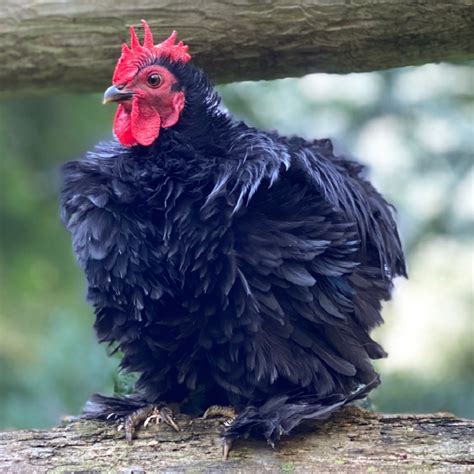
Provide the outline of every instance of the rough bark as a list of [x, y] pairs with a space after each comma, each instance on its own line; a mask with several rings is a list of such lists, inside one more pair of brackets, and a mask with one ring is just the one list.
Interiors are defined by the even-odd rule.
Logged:
[[157, 39], [162, 40], [175, 27], [181, 38], [191, 45], [191, 51], [198, 65], [206, 69], [215, 82], [223, 82], [296, 76], [318, 71], [342, 73], [373, 70], [445, 60], [474, 58], [474, 0], [225, 0], [107, 0], [101, 1], [47, 0], [2, 0], [0, 11], [0, 91], [38, 92], [55, 90], [84, 91], [101, 90], [108, 84], [123, 41], [127, 39], [127, 25], [138, 24], [140, 17], [148, 20]]
[[291, 436], [282, 440], [274, 450], [262, 442], [248, 441], [236, 443], [229, 460], [222, 462], [219, 436], [222, 420], [191, 419], [184, 416], [178, 418], [183, 431], [177, 432], [166, 426], [153, 426], [141, 432], [131, 446], [123, 438], [123, 434], [112, 425], [89, 422], [73, 422], [49, 431], [37, 430], [15, 431], [0, 433], [0, 472], [90, 471], [137, 472], [143, 471], [190, 472], [330, 472], [411, 472], [415, 470], [435, 470], [463, 472], [472, 472], [474, 461], [474, 421], [460, 419], [448, 414], [418, 415], [384, 415], [371, 413], [349, 406], [321, 426], [308, 426]]

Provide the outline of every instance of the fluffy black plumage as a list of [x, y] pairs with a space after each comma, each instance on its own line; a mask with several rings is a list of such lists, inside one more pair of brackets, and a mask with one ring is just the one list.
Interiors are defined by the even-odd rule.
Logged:
[[379, 382], [370, 360], [385, 356], [383, 349], [369, 337], [369, 331], [381, 322], [381, 301], [389, 299], [394, 276], [406, 274], [403, 254], [390, 206], [363, 176], [362, 165], [334, 154], [330, 140], [307, 141], [261, 131], [236, 121], [219, 109], [219, 99], [202, 72], [189, 64], [183, 65], [160, 60], [179, 80], [187, 102], [178, 125], [163, 130], [153, 146], [124, 148], [115, 141], [101, 144], [81, 160], [68, 163], [63, 167], [62, 218], [72, 235], [74, 251], [88, 279], [88, 298], [96, 312], [95, 328], [100, 341], [112, 344], [123, 353], [122, 368], [141, 374], [137, 384], [138, 397], [128, 401], [98, 397], [89, 405], [88, 416], [101, 417], [112, 411], [124, 414], [146, 403], [179, 402], [182, 410], [199, 415], [211, 404], [235, 405], [241, 413], [227, 430], [226, 437], [261, 436], [272, 442], [306, 419], [323, 419], [342, 405], [363, 396]]

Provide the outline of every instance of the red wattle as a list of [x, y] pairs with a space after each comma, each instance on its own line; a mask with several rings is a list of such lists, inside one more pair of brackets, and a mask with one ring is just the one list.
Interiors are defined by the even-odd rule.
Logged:
[[133, 137], [131, 125], [130, 112], [126, 110], [122, 104], [119, 104], [114, 120], [113, 130], [118, 139], [122, 145], [129, 147], [136, 145], [137, 141]]
[[145, 146], [151, 145], [159, 136], [161, 125], [161, 119], [159, 113], [151, 106], [135, 97], [132, 103], [131, 111], [126, 109], [122, 104], [119, 104], [114, 121], [114, 132], [121, 144], [127, 147], [130, 147], [139, 144]]
[[161, 125], [161, 119], [159, 114], [156, 109], [146, 102], [136, 97], [135, 96], [132, 103], [131, 120], [131, 129], [134, 139], [140, 144], [144, 146], [151, 145], [159, 136]]

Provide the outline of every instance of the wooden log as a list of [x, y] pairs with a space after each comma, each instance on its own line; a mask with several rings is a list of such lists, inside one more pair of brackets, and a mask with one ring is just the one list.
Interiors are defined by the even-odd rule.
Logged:
[[116, 425], [83, 421], [70, 423], [50, 430], [19, 430], [0, 433], [0, 472], [96, 472], [100, 471], [121, 472], [224, 472], [387, 472], [440, 471], [471, 472], [474, 467], [474, 422], [443, 413], [427, 415], [392, 415], [371, 413], [354, 407], [346, 407], [320, 426], [308, 425], [291, 436], [283, 438], [275, 449], [260, 441], [244, 441], [236, 443], [228, 461], [222, 461], [220, 433], [222, 420], [193, 419], [183, 415], [177, 418], [183, 431], [176, 432], [167, 426], [152, 426], [140, 431], [131, 446], [123, 438], [123, 432], [117, 431]]
[[128, 24], [139, 25], [140, 18], [148, 19], [157, 41], [163, 40], [174, 28], [189, 46], [197, 64], [205, 69], [216, 83], [254, 79], [269, 79], [301, 75], [317, 71], [343, 73], [375, 70], [431, 62], [474, 58], [474, 0], [275, 0], [271, 1], [251, 0], [135, 0], [91, 0], [78, 2], [73, 0], [3, 0], [0, 10], [0, 90], [3, 95], [10, 92], [101, 91], [109, 84], [122, 42], [128, 40]]

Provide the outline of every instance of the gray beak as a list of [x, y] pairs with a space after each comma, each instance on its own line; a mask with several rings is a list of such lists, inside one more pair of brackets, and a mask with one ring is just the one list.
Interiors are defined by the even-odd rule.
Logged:
[[122, 88], [122, 89], [117, 88], [116, 86], [112, 85], [105, 92], [103, 98], [103, 104], [107, 104], [113, 102], [118, 102], [128, 100], [132, 98], [134, 94], [131, 92]]

